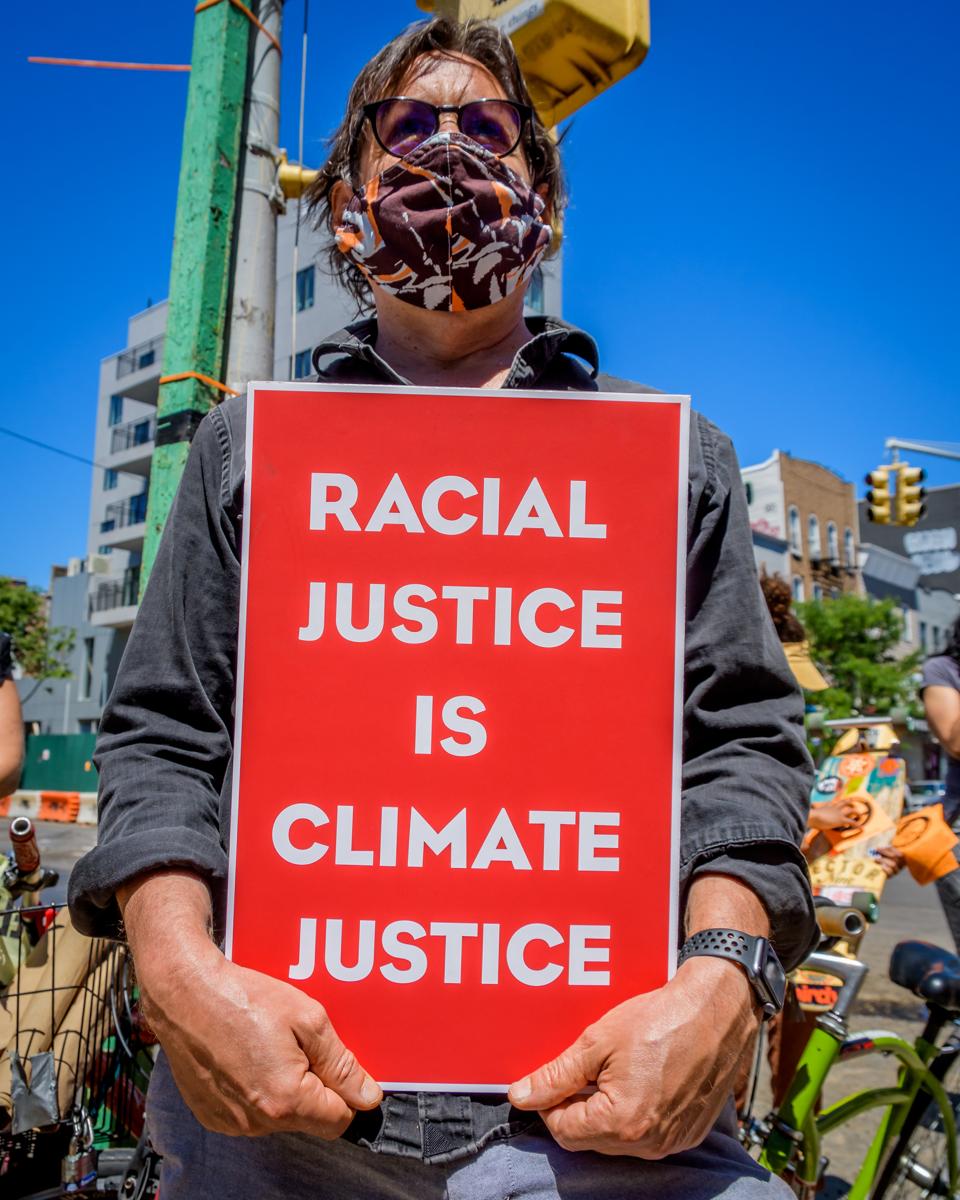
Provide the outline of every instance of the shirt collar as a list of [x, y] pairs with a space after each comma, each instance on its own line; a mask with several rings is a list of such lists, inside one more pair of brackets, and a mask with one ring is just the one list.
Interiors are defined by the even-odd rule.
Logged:
[[[549, 316], [532, 316], [525, 319], [532, 338], [517, 352], [504, 383], [503, 388], [529, 388], [534, 386], [560, 354], [573, 355], [584, 360], [590, 368], [590, 379], [596, 378], [599, 368], [599, 352], [595, 341], [590, 335], [558, 318]], [[345, 357], [364, 364], [384, 382], [409, 387], [411, 382], [399, 374], [376, 352], [377, 322], [375, 317], [366, 317], [356, 321], [324, 339], [314, 349], [312, 357], [313, 368], [323, 380], [331, 368], [321, 368], [322, 359], [332, 356]]]

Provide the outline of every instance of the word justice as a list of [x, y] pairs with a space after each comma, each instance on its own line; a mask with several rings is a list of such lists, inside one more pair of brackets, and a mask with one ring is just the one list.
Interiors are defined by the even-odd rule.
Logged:
[[[361, 590], [366, 593], [357, 604], [353, 582], [340, 582], [328, 590], [326, 582], [314, 581], [309, 584], [308, 619], [298, 632], [300, 642], [319, 641], [328, 627], [328, 607], [334, 608], [332, 626], [343, 640], [358, 643], [374, 642], [387, 631], [399, 642], [419, 645], [443, 636], [461, 645], [470, 645], [484, 637], [497, 646], [511, 646], [516, 632], [528, 643], [542, 648], [560, 647], [575, 637], [581, 647], [591, 649], [620, 649], [623, 635], [614, 631], [622, 624], [622, 591], [583, 589], [575, 598], [561, 588], [539, 587], [520, 597], [514, 597], [514, 588], [448, 584], [437, 589], [422, 583], [403, 584], [391, 592], [390, 608], [398, 623], [390, 624], [387, 615], [387, 589], [384, 583], [371, 583]], [[560, 614], [573, 612], [572, 616], [562, 620]]]
[[444, 857], [449, 868], [485, 870], [495, 863], [505, 863], [517, 870], [557, 871], [574, 863], [580, 872], [616, 872], [620, 871], [619, 846], [619, 835], [620, 813], [564, 810], [530, 810], [526, 815], [526, 825], [518, 826], [504, 808], [478, 829], [475, 817], [471, 823], [465, 807], [444, 824], [435, 827], [414, 806], [407, 811], [393, 805], [380, 808], [379, 828], [364, 840], [354, 836], [354, 805], [337, 806], [331, 838], [318, 836], [320, 830], [331, 823], [328, 814], [316, 804], [301, 802], [285, 806], [273, 821], [272, 844], [280, 859], [295, 866], [312, 866], [333, 851], [330, 861], [336, 866], [423, 867], [427, 853], [437, 859]]
[[[492, 477], [482, 479], [480, 488], [464, 477], [448, 474], [434, 479], [423, 489], [418, 509], [398, 474], [394, 474], [362, 524], [354, 512], [357, 507], [369, 512], [369, 505], [360, 504], [359, 485], [348, 474], [317, 472], [311, 473], [310, 530], [327, 530], [329, 518], [335, 520], [343, 531], [380, 533], [388, 526], [397, 526], [412, 534], [424, 534], [427, 529], [448, 536], [462, 535], [478, 527], [482, 535], [512, 537], [536, 530], [551, 538], [607, 538], [607, 524], [586, 521], [587, 485], [583, 480], [570, 481], [568, 499], [565, 506], [566, 530], [560, 524], [555, 509], [565, 515], [554, 500], [553, 506], [537, 478], [533, 477], [505, 523], [501, 509], [501, 479]], [[479, 495], [479, 502], [468, 503]]]
[[349, 951], [344, 949], [344, 920], [330, 917], [322, 923], [315, 917], [300, 918], [298, 961], [289, 967], [288, 978], [300, 982], [314, 976], [319, 958], [328, 977], [343, 982], [360, 982], [376, 971], [391, 984], [411, 984], [442, 970], [443, 984], [462, 984], [466, 968], [469, 982], [479, 977], [480, 984], [497, 985], [504, 970], [519, 983], [539, 988], [561, 980], [572, 986], [609, 986], [611, 972], [602, 968], [610, 962], [610, 925], [571, 924], [565, 933], [546, 923], [528, 923], [508, 933], [499, 924], [458, 921], [434, 921], [425, 925], [413, 920], [395, 920], [378, 929], [375, 919], [351, 922]]

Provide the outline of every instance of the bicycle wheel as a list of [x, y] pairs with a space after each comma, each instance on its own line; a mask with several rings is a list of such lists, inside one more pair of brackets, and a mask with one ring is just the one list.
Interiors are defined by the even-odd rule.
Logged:
[[[942, 1115], [938, 1105], [928, 1097], [925, 1103], [922, 1093], [909, 1115], [887, 1162], [871, 1200], [914, 1200], [949, 1197], [960, 1200], [960, 1191], [950, 1190], [947, 1162], [947, 1147]], [[956, 1121], [960, 1124], [960, 1033], [955, 1033], [946, 1041], [937, 1062], [942, 1062], [942, 1078], [934, 1063], [932, 1070], [941, 1081], [946, 1092]]]

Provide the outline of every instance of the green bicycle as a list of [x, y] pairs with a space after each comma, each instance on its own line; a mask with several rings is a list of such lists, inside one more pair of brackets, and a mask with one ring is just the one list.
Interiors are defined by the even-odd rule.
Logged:
[[[821, 1156], [822, 1141], [829, 1133], [872, 1108], [885, 1111], [846, 1200], [887, 1200], [904, 1197], [960, 1197], [957, 1144], [957, 1115], [960, 1109], [960, 958], [924, 942], [908, 941], [896, 945], [890, 962], [890, 979], [926, 1002], [929, 1015], [924, 1028], [913, 1044], [885, 1030], [849, 1034], [846, 1020], [869, 970], [863, 962], [819, 951], [809, 956], [803, 967], [843, 981], [833, 1009], [819, 1016], [782, 1105], [764, 1121], [748, 1117], [743, 1126], [744, 1143], [759, 1151], [760, 1163], [789, 1182], [802, 1200], [812, 1200], [821, 1185], [826, 1162]], [[870, 1054], [892, 1055], [901, 1064], [896, 1086], [871, 1088], [846, 1097], [817, 1113], [816, 1106], [826, 1078], [835, 1063]]]

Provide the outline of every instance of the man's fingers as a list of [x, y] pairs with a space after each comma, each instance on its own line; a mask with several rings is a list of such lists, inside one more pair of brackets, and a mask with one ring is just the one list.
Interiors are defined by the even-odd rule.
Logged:
[[599, 1150], [605, 1148], [612, 1138], [611, 1132], [615, 1119], [610, 1098], [599, 1091], [587, 1097], [570, 1097], [542, 1114], [547, 1128], [560, 1145], [569, 1150]]
[[351, 1051], [345, 1047], [320, 1005], [313, 1019], [296, 1027], [295, 1032], [313, 1071], [327, 1087], [337, 1093], [351, 1109], [373, 1109], [382, 1099], [382, 1090], [360, 1065]]
[[530, 1110], [541, 1110], [553, 1107], [568, 1097], [581, 1090], [596, 1079], [600, 1063], [593, 1062], [594, 1056], [581, 1038], [557, 1057], [523, 1079], [513, 1084], [508, 1091], [508, 1097], [515, 1107]]
[[330, 1140], [337, 1138], [346, 1130], [353, 1118], [354, 1112], [337, 1093], [326, 1087], [314, 1073], [306, 1072], [303, 1077], [293, 1122], [296, 1131], [315, 1135]]

